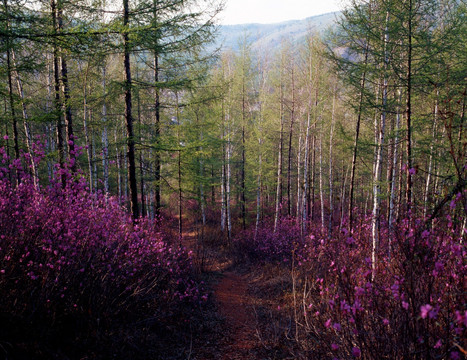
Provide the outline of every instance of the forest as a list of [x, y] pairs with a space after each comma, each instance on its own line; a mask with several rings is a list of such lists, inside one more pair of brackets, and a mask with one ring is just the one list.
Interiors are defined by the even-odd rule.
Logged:
[[0, 359], [465, 359], [467, 355], [466, 249], [467, 231], [467, 4], [461, 0], [351, 0], [326, 32], [313, 31], [298, 40], [285, 38], [278, 44], [252, 47], [251, 34], [243, 33], [236, 51], [219, 46], [217, 18], [225, 5], [219, 0], [0, 0]]

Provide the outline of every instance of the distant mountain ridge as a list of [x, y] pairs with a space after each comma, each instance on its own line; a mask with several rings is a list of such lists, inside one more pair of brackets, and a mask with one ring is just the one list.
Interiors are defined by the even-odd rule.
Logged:
[[278, 47], [283, 39], [287, 39], [293, 43], [298, 42], [310, 32], [322, 33], [335, 24], [340, 12], [333, 12], [315, 16], [300, 20], [293, 20], [284, 22], [269, 24], [258, 24], [222, 25], [219, 29], [219, 33], [216, 45], [222, 47], [222, 51], [230, 49], [234, 51], [238, 50], [244, 36], [251, 44], [252, 49], [272, 50]]

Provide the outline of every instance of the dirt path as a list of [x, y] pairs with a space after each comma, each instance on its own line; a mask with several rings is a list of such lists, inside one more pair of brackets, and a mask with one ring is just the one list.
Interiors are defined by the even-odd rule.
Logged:
[[225, 337], [223, 346], [224, 350], [222, 360], [245, 360], [256, 359], [254, 350], [257, 345], [257, 339], [255, 335], [255, 321], [253, 315], [248, 310], [248, 297], [247, 288], [248, 284], [245, 278], [232, 272], [226, 272], [215, 290], [215, 295], [218, 301], [221, 314], [225, 317], [226, 325], [230, 336]]
[[[248, 293], [248, 287], [249, 283], [247, 277], [232, 271], [230, 258], [222, 260], [216, 257], [206, 263], [205, 270], [218, 274], [222, 272], [222, 277], [214, 289], [214, 296], [218, 305], [218, 313], [224, 320], [221, 331], [221, 338], [214, 343], [204, 344], [203, 355], [196, 357], [196, 360], [214, 359], [219, 360], [256, 360], [261, 358], [257, 355], [258, 345], [258, 340], [256, 336], [256, 323], [254, 314], [251, 305], [253, 302]], [[182, 236], [184, 246], [193, 251], [195, 255], [194, 261], [201, 261], [196, 257], [199, 256], [197, 244], [197, 234], [193, 227], [187, 227]]]

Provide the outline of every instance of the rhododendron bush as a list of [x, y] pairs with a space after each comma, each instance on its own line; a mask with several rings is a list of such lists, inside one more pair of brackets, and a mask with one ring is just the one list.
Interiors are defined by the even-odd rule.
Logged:
[[367, 218], [351, 233], [344, 228], [336, 228], [331, 236], [317, 224], [309, 224], [310, 231], [300, 239], [300, 228], [294, 219], [285, 219], [274, 234], [271, 224], [266, 224], [255, 233], [254, 229], [242, 234], [235, 239], [235, 244], [239, 251], [250, 255], [250, 259], [259, 259], [263, 262], [274, 262], [289, 270], [295, 292], [281, 300], [282, 304], [288, 301], [288, 306], [281, 306], [281, 312], [295, 325], [284, 329], [285, 337], [283, 341], [292, 341], [291, 351], [295, 358], [312, 359], [349, 359], [353, 358], [376, 359], [462, 359], [465, 355], [467, 334], [466, 281], [467, 276], [466, 249], [462, 239], [464, 230], [459, 223], [455, 224], [448, 214], [429, 224], [425, 220], [409, 219], [401, 221], [390, 232], [387, 226], [383, 227], [374, 268], [371, 257], [371, 219]]
[[[183, 249], [172, 243], [160, 229], [160, 223], [144, 219], [134, 222], [124, 209], [113, 198], [89, 192], [83, 179], [78, 175], [71, 176], [66, 168], [59, 171], [67, 179], [64, 187], [61, 181], [52, 180], [50, 185], [39, 188], [34, 187], [32, 179], [21, 167], [19, 160], [7, 167], [7, 157], [2, 149], [4, 164], [0, 171], [0, 343], [9, 344], [13, 341], [24, 342], [27, 337], [64, 346], [63, 342], [102, 346], [107, 340], [113, 347], [112, 354], [117, 353], [118, 348], [129, 341], [125, 334], [130, 329], [132, 342], [137, 343], [135, 332], [152, 327], [162, 327], [162, 323], [187, 303], [191, 307], [206, 298], [191, 275], [191, 258]], [[16, 186], [10, 181], [17, 173], [21, 181]]]

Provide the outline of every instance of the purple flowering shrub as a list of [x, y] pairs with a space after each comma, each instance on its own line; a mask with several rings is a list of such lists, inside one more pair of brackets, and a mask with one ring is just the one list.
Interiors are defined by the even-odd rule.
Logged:
[[[10, 168], [0, 168], [0, 342], [24, 341], [23, 337], [54, 343], [64, 347], [63, 343], [102, 347], [108, 341], [111, 353], [118, 353], [118, 347], [128, 346], [128, 330], [134, 343], [134, 333], [152, 328], [163, 328], [168, 319], [183, 308], [183, 304], [193, 305], [205, 300], [206, 296], [192, 276], [191, 258], [184, 249], [173, 244], [157, 223], [142, 219], [135, 222], [114, 198], [91, 193], [87, 190], [85, 181], [79, 175], [71, 176], [65, 168], [66, 186], [62, 187], [62, 182], [53, 180], [48, 187], [35, 188], [27, 172], [21, 171], [21, 182], [15, 187], [10, 181]], [[20, 168], [20, 163], [16, 162], [13, 166]], [[6, 159], [3, 150], [1, 156]]]
[[336, 359], [363, 358], [367, 359], [430, 358], [460, 359], [466, 348], [467, 330], [466, 286], [467, 270], [465, 245], [462, 241], [463, 228], [454, 226], [449, 216], [436, 219], [431, 229], [421, 220], [403, 220], [390, 232], [386, 225], [382, 227], [374, 272], [371, 257], [371, 219], [367, 218], [352, 234], [345, 229], [335, 229], [331, 237], [317, 225], [311, 224], [311, 231], [300, 240], [299, 228], [293, 220], [288, 221], [273, 234], [272, 227], [260, 229], [254, 239], [254, 229], [236, 241], [250, 258], [271, 262], [279, 262], [290, 268], [296, 291], [295, 295], [284, 298], [289, 305], [281, 310], [295, 325], [285, 330], [288, 339], [294, 340], [293, 352], [297, 358]]
[[254, 226], [246, 230], [241, 232], [233, 238], [233, 244], [237, 253], [242, 257], [247, 256], [252, 260], [262, 260], [276, 262], [287, 262], [291, 260], [294, 253], [298, 254], [305, 245], [305, 241], [299, 226], [294, 218], [290, 217], [281, 220], [277, 227], [276, 232], [272, 231], [274, 225], [273, 221], [266, 221], [260, 225], [256, 231]]
[[459, 234], [448, 234], [440, 223], [434, 230], [421, 233], [404, 222], [392, 235], [392, 247], [390, 255], [388, 247], [381, 246], [377, 254], [376, 271], [372, 272], [370, 226], [366, 225], [352, 236], [345, 231], [330, 240], [324, 239], [313, 239], [313, 245], [308, 248], [307, 261], [301, 272], [303, 282], [307, 284], [308, 292], [303, 298], [302, 315], [299, 321], [303, 324], [304, 339], [315, 336], [322, 339], [320, 349], [325, 357], [347, 358], [359, 353], [364, 358], [446, 358], [459, 356], [459, 349], [466, 334], [465, 313], [465, 247], [461, 246]]

